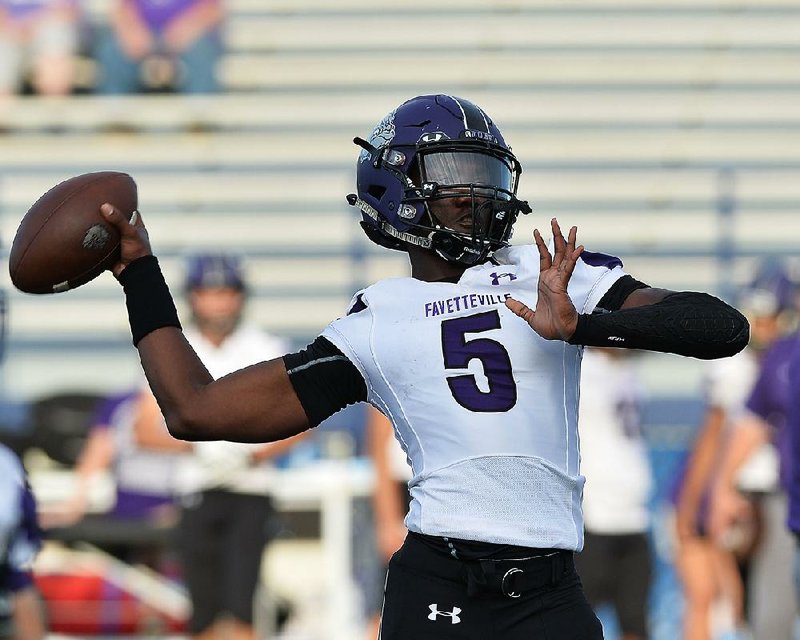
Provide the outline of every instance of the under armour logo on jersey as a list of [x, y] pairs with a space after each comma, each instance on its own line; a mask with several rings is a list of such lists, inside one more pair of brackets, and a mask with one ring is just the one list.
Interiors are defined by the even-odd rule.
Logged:
[[457, 624], [461, 622], [459, 615], [462, 610], [455, 606], [452, 611], [438, 611], [438, 604], [430, 604], [429, 608], [431, 612], [428, 616], [428, 619], [435, 622], [438, 616], [449, 617], [451, 618], [451, 624]]
[[498, 286], [501, 284], [500, 281], [501, 278], [508, 278], [509, 283], [510, 282], [517, 279], [517, 277], [515, 274], [508, 272], [500, 273], [494, 272], [490, 274], [492, 281], [492, 286]]

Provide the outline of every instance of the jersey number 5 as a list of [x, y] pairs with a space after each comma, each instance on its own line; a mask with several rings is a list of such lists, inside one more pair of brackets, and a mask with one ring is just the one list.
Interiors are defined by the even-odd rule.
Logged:
[[509, 356], [504, 346], [497, 341], [485, 338], [466, 339], [466, 334], [477, 333], [500, 328], [500, 317], [497, 310], [487, 312], [443, 321], [441, 327], [443, 357], [445, 369], [466, 369], [472, 359], [480, 359], [488, 384], [488, 391], [483, 391], [478, 387], [474, 375], [470, 374], [448, 376], [447, 381], [453, 397], [460, 405], [473, 412], [506, 412], [516, 405], [517, 392]]

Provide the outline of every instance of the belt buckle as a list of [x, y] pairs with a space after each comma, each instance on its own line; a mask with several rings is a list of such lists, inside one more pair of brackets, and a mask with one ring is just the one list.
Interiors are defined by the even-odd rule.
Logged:
[[523, 570], [517, 567], [515, 567], [508, 570], [504, 575], [501, 582], [501, 592], [505, 595], [511, 598], [518, 598], [521, 596], [521, 592], [509, 590], [506, 584], [507, 580], [513, 575], [519, 573], [523, 573]]

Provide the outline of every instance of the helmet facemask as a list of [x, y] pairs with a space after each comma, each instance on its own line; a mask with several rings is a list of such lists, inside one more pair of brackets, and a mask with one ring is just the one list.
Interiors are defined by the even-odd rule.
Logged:
[[426, 214], [413, 226], [418, 234], [430, 238], [432, 249], [445, 260], [462, 264], [473, 265], [483, 261], [493, 252], [507, 245], [519, 212], [530, 213], [530, 206], [516, 198], [516, 191], [521, 168], [515, 157], [507, 150], [484, 142], [463, 140], [454, 142], [419, 143], [414, 163], [409, 170], [409, 183], [404, 190], [403, 203], [413, 206], [423, 205]]
[[[354, 142], [362, 149], [357, 164], [357, 193], [348, 195], [348, 202], [362, 213], [361, 226], [369, 238], [378, 245], [406, 252], [413, 247], [432, 250], [444, 260], [468, 266], [483, 262], [494, 251], [507, 245], [518, 213], [530, 213], [528, 203], [517, 199], [516, 194], [521, 167], [495, 124], [481, 108], [465, 99], [443, 94], [417, 96], [408, 100], [385, 116], [375, 127], [367, 140], [355, 137]], [[458, 214], [458, 209], [468, 210], [468, 219]]]

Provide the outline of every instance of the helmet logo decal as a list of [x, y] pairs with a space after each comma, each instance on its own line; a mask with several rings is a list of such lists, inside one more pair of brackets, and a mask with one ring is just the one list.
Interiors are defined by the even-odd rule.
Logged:
[[462, 132], [462, 137], [468, 139], [476, 139], [491, 142], [497, 144], [498, 142], [496, 137], [492, 133], [478, 130], [469, 129]]
[[384, 161], [388, 164], [394, 166], [400, 167], [405, 163], [406, 159], [406, 155], [400, 151], [395, 149], [391, 149], [385, 155]]
[[448, 135], [443, 132], [437, 131], [423, 134], [419, 139], [419, 143], [433, 143], [442, 141], [450, 139]]
[[489, 274], [492, 280], [491, 284], [494, 286], [498, 286], [501, 284], [500, 281], [501, 278], [508, 278], [509, 282], [516, 280], [517, 276], [513, 273], [509, 272], [497, 273], [499, 272], [494, 272]]
[[[369, 142], [375, 147], [379, 149], [391, 142], [395, 135], [395, 119], [396, 109], [385, 117], [375, 128], [370, 135]], [[369, 160], [370, 156], [366, 150], [362, 150], [359, 159], [359, 164]]]

